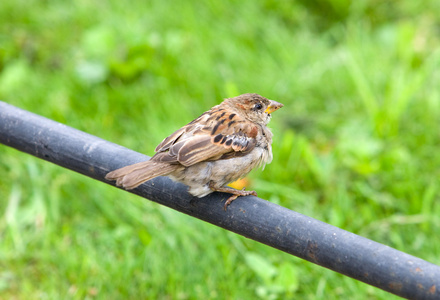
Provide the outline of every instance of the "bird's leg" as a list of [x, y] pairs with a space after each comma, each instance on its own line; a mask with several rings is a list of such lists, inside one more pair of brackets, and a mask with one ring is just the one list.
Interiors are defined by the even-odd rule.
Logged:
[[209, 188], [214, 191], [221, 192], [223, 192], [232, 194], [232, 196], [227, 199], [225, 203], [224, 208], [225, 212], [227, 210], [227, 206], [234, 200], [240, 196], [246, 196], [250, 195], [257, 196], [257, 193], [254, 191], [245, 191], [245, 187], [241, 190], [237, 190], [230, 187], [220, 186], [222, 187], [215, 186], [215, 184], [211, 181], [209, 184]]

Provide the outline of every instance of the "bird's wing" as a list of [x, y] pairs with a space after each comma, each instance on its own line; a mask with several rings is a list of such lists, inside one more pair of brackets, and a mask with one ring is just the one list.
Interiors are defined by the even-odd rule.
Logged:
[[215, 107], [210, 111], [205, 113], [190, 123], [175, 132], [158, 145], [156, 149], [157, 153], [152, 159], [158, 161], [173, 163], [179, 163], [185, 166], [190, 166], [199, 162], [212, 160], [229, 158], [244, 155], [252, 150], [256, 144], [256, 139], [259, 129], [258, 125], [248, 121], [234, 113], [228, 112], [224, 108]]

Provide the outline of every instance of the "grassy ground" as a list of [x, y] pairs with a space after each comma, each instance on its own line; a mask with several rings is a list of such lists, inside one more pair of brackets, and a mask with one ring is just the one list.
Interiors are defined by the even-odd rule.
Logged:
[[[42, 1], [4, 0], [0, 6], [0, 99], [68, 125], [150, 155], [163, 138], [224, 98], [247, 92], [255, 92], [286, 104], [271, 121], [274, 134], [274, 162], [263, 171], [255, 171], [249, 176], [250, 186], [265, 199], [440, 265], [440, 241], [436, 238], [440, 229], [440, 153], [439, 149], [440, 91], [439, 4], [435, 1], [366, 1], [322, 0], [313, 2], [253, 1], [130, 1]], [[393, 299], [389, 294], [312, 264], [37, 159], [0, 145], [0, 299], [249, 299], [258, 297], [264, 299]]]

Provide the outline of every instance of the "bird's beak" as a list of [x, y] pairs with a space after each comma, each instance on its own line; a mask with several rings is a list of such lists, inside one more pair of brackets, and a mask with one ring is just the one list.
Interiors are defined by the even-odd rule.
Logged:
[[264, 111], [269, 114], [270, 114], [275, 111], [284, 106], [282, 103], [277, 102], [273, 100], [270, 100], [269, 99], [270, 103], [266, 110]]

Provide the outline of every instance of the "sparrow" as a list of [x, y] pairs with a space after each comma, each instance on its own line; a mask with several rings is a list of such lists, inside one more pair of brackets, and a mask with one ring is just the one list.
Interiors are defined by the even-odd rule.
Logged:
[[203, 197], [215, 191], [232, 194], [225, 202], [224, 209], [239, 196], [258, 195], [255, 191], [238, 190], [225, 186], [228, 184], [246, 176], [252, 169], [270, 163], [273, 157], [271, 145], [273, 135], [267, 126], [271, 118], [271, 113], [281, 108], [283, 104], [254, 93], [250, 93], [226, 99], [166, 138], [156, 147], [155, 154], [150, 160], [126, 166], [110, 172], [104, 177], [108, 180], [116, 180], [116, 185], [128, 190], [133, 189], [141, 184], [158, 176], [167, 176], [188, 186], [190, 194], [197, 197]]

